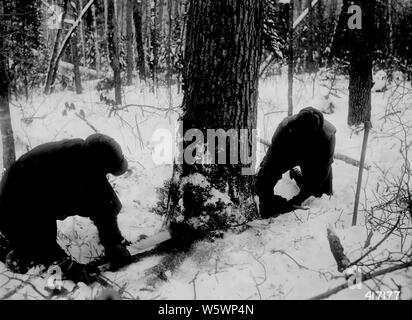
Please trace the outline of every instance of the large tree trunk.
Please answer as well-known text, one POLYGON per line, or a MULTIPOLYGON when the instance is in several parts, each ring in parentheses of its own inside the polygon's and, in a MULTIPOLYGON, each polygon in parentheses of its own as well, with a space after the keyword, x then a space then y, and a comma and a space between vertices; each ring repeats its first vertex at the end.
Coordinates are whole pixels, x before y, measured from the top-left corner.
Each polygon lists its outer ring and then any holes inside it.
POLYGON ((132 27, 133 20, 133 16, 134 0, 127 0, 127 9, 125 13, 126 15, 126 79, 127 77, 126 84, 131 86, 133 79, 134 62, 133 47, 133 25, 132 27))
POLYGON ((370 121, 371 105, 371 89, 373 85, 372 76, 373 57, 374 47, 374 24, 375 0, 359 0, 353 2, 361 7, 362 11, 362 29, 348 30, 349 36, 349 60, 350 64, 349 75, 349 104, 348 125, 358 125, 370 121))
POLYGON ((119 106, 122 102, 121 93, 121 80, 120 59, 119 36, 118 24, 117 17, 117 0, 110 0, 108 9, 109 21, 109 32, 108 36, 109 40, 109 46, 111 66, 113 70, 114 76, 115 97, 115 101, 119 106))
POLYGON ((44 92, 44 93, 48 95, 52 92, 53 87, 57 73, 58 64, 57 61, 59 57, 58 56, 60 42, 63 30, 63 22, 65 18, 67 12, 67 8, 68 0, 64 0, 63 3, 63 12, 61 24, 60 28, 57 31, 52 54, 49 65, 44 92))
MULTIPOLYGON (((228 195, 232 203, 230 211, 250 218, 258 213, 254 199, 253 177, 245 169, 251 165, 239 160, 248 155, 251 163, 254 159, 253 149, 257 121, 258 78, 261 53, 261 41, 263 14, 263 0, 191 0, 189 5, 186 41, 184 77, 183 128, 186 135, 190 129, 199 129, 208 143, 217 140, 208 138, 208 129, 222 129, 226 131, 233 129, 235 139, 226 154, 218 147, 209 146, 208 155, 217 159, 223 154, 223 164, 202 164, 199 160, 193 164, 185 157, 183 164, 183 177, 190 177, 185 181, 193 181, 189 178, 201 174, 217 190, 228 195)), ((219 211, 218 207, 211 208, 199 202, 203 195, 196 184, 184 183, 183 199, 185 219, 207 215, 213 223, 207 225, 216 228, 228 226, 222 219, 222 213, 228 221, 227 211, 219 211)), ((185 153, 189 150, 192 140, 185 145, 185 153)), ((223 148, 229 145, 225 137, 223 148)), ((223 138, 224 134, 218 137, 223 138)))
POLYGON ((144 49, 143 26, 143 5, 142 1, 134 4, 133 17, 135 28, 135 36, 137 56, 136 60, 140 78, 142 80, 146 80, 146 74, 145 53, 144 49))
MULTIPOLYGON (((11 121, 9 102, 9 96, 8 67, 8 59, 7 59, 4 40, 7 33, 7 24, 5 18, 2 23, 0 23, 0 89, 0 130, 2 139, 3 155, 3 167, 7 170, 15 160, 15 150, 13 133, 11 121)), ((0 17, 4 14, 3 2, 0 2, 0 17)))

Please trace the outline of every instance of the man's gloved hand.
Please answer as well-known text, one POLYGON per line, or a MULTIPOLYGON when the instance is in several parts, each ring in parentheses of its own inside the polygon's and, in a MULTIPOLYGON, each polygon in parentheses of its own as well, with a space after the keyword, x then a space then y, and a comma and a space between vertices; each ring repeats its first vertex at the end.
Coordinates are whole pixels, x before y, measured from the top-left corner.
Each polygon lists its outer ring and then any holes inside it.
POLYGON ((110 261, 111 269, 117 269, 126 265, 130 263, 131 261, 131 256, 128 250, 127 249, 125 244, 117 244, 119 245, 115 245, 107 246, 105 249, 105 254, 108 260, 110 261))
POLYGON ((290 199, 292 200, 287 201, 287 203, 283 205, 281 209, 283 212, 281 213, 287 213, 296 210, 309 210, 309 208, 301 205, 300 201, 295 198, 290 199))
POLYGON ((96 276, 99 272, 97 268, 95 269, 88 265, 80 264, 74 261, 69 258, 65 258, 64 260, 55 263, 55 265, 59 266, 63 274, 63 277, 76 283, 81 282, 86 283, 84 284, 89 285, 96 281, 96 276))

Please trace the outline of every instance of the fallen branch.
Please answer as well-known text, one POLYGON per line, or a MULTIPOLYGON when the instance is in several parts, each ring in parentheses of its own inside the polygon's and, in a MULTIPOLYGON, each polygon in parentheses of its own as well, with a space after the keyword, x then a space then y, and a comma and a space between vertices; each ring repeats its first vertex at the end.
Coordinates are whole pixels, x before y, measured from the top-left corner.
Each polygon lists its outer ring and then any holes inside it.
MULTIPOLYGON (((359 167, 360 165, 360 161, 356 160, 345 155, 339 153, 335 153, 334 155, 334 159, 344 161, 344 162, 353 166, 359 167)), ((365 164, 364 169, 369 170, 370 168, 370 166, 365 164)))
MULTIPOLYGON (((396 271, 408 268, 412 266, 412 260, 410 261, 400 265, 394 266, 378 271, 374 273, 370 273, 362 276, 361 280, 362 282, 367 281, 382 275, 396 271)), ((349 287, 349 283, 347 282, 334 288, 326 292, 308 299, 311 300, 319 300, 327 298, 334 294, 335 294, 349 287)))

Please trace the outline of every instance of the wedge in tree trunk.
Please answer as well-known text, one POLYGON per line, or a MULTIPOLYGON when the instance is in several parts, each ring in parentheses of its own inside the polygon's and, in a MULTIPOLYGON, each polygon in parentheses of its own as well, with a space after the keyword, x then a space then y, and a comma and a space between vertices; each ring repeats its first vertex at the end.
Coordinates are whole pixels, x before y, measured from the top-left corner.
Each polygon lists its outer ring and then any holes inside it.
MULTIPOLYGON (((5 54, 6 50, 4 40, 7 33, 7 23, 1 23, 0 26, 0 128, 2 141, 3 167, 7 170, 15 160, 15 146, 10 113, 9 98, 9 93, 8 60, 5 54)), ((0 2, 0 16, 5 13, 3 2, 0 2)))
POLYGON ((108 10, 110 24, 109 25, 109 35, 108 33, 109 41, 110 61, 114 76, 115 99, 115 103, 119 106, 122 102, 121 93, 121 80, 120 59, 119 36, 118 24, 117 17, 117 0, 110 0, 108 10))
MULTIPOLYGON (((183 165, 182 176, 187 178, 183 184, 183 193, 184 215, 186 221, 194 221, 190 218, 207 216, 208 228, 222 228, 227 225, 229 212, 238 212, 242 216, 248 218, 257 215, 257 208, 254 199, 253 177, 249 169, 254 161, 255 132, 257 121, 258 76, 261 57, 261 43, 263 12, 263 0, 191 0, 189 4, 186 41, 184 76, 183 130, 185 134, 197 132, 207 138, 209 129, 222 129, 225 133, 219 135, 220 143, 210 144, 215 138, 208 138, 207 155, 216 159, 209 164, 204 164, 200 161, 190 161, 186 157, 183 165), (212 208, 205 206, 206 199, 202 198, 205 194, 200 189, 206 184, 193 182, 200 176, 205 178, 211 187, 229 196, 231 203, 225 210, 219 205, 212 208), (225 135, 232 132, 228 140, 225 135)), ((184 145, 185 155, 190 154, 195 139, 189 134, 184 145)))
POLYGON ((133 81, 134 62, 133 45, 133 18, 134 0, 127 0, 126 21, 126 79, 127 77, 126 84, 131 85, 133 81))
POLYGON ((135 28, 135 35, 136 49, 137 53, 136 64, 139 72, 140 80, 146 80, 146 75, 145 52, 144 48, 143 25, 143 5, 142 1, 134 4, 133 17, 135 28))
POLYGON ((58 65, 58 55, 61 37, 62 37, 63 27, 63 22, 66 16, 68 0, 64 0, 63 3, 63 13, 60 27, 57 31, 54 43, 53 50, 50 60, 46 79, 46 83, 45 87, 44 92, 47 95, 51 93, 53 89, 53 87, 57 73, 58 65))

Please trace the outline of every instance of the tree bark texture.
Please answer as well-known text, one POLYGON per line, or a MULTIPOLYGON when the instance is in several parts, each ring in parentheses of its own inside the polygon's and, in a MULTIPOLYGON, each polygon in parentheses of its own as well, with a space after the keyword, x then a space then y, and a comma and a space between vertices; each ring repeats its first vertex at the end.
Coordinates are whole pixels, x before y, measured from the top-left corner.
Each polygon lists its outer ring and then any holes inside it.
POLYGON ((146 80, 146 62, 144 46, 143 27, 143 2, 138 2, 140 3, 135 3, 133 13, 133 17, 135 28, 135 38, 137 55, 136 60, 136 64, 139 72, 140 80, 146 80))
POLYGON ((126 84, 131 86, 133 79, 134 64, 133 35, 133 16, 134 0, 127 0, 127 5, 125 15, 126 13, 126 84))
MULTIPOLYGON (((9 91, 8 62, 8 57, 4 54, 6 51, 5 36, 7 33, 7 23, 5 18, 0 25, 0 129, 2 141, 3 155, 3 168, 8 169, 15 160, 15 149, 13 132, 10 113, 9 97, 10 89, 9 91)), ((5 9, 3 6, 3 2, 0 2, 0 15, 5 14, 5 9)))
POLYGON ((353 2, 362 8, 362 29, 348 30, 349 34, 349 59, 350 63, 349 74, 349 102, 348 125, 358 125, 365 122, 370 121, 371 109, 371 89, 373 85, 372 73, 374 46, 374 28, 375 0, 366 0, 360 1, 358 0, 353 2))
POLYGON ((108 6, 109 26, 109 31, 108 35, 109 41, 110 61, 114 76, 115 100, 116 104, 119 105, 122 103, 121 90, 121 80, 120 57, 119 38, 119 34, 117 16, 117 0, 109 0, 108 6))

